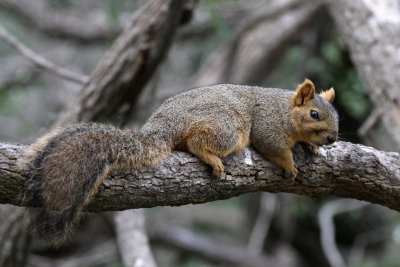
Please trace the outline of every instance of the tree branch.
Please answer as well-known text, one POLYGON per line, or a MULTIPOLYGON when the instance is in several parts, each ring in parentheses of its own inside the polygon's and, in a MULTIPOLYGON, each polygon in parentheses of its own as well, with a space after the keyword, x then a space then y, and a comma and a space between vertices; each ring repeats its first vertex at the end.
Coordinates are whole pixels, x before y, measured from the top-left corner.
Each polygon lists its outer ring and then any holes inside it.
POLYGON ((119 260, 119 255, 114 241, 106 241, 100 243, 94 247, 89 250, 84 250, 74 254, 63 257, 61 259, 50 257, 41 256, 33 254, 29 256, 29 264, 20 266, 36 266, 49 267, 53 266, 62 267, 69 267, 92 266, 104 266, 111 265, 119 260))
POLYGON ((146 232, 146 224, 145 217, 142 210, 139 209, 135 210, 128 210, 114 214, 114 220, 116 228, 117 242, 119 246, 122 260, 125 266, 144 266, 143 264, 148 267, 155 267, 157 266, 150 249, 149 242, 146 232))
POLYGON ((270 228, 274 213, 278 204, 277 196, 275 194, 263 193, 260 198, 260 205, 259 209, 253 228, 252 228, 247 247, 248 251, 256 255, 260 255, 263 251, 265 240, 267 239, 267 235, 270 228))
MULTIPOLYGON (((400 211, 400 154, 396 153, 379 151, 369 147, 345 142, 338 142, 331 146, 321 148, 321 154, 316 157, 306 155, 300 148, 296 148, 295 157, 299 172, 296 182, 293 184, 290 179, 283 178, 281 169, 268 162, 252 149, 246 150, 223 160, 226 166, 227 176, 223 179, 217 179, 210 177, 210 168, 191 155, 183 152, 175 152, 165 159, 161 165, 152 167, 144 167, 134 171, 124 170, 117 170, 110 174, 100 187, 99 192, 88 206, 86 211, 95 212, 164 206, 175 206, 208 202, 216 200, 229 198, 246 193, 258 191, 279 192, 290 192, 315 198, 327 195, 333 195, 358 199, 382 205, 400 211)), ((39 205, 33 201, 28 203, 22 198, 25 187, 26 176, 16 165, 26 146, 0 143, 0 203, 7 203, 20 206, 39 205)))
POLYGON ((88 42, 100 42, 115 37, 121 30, 121 25, 113 25, 107 21, 106 16, 103 10, 91 10, 89 21, 85 15, 88 15, 74 11, 65 11, 52 8, 49 1, 38 0, 34 1, 26 0, 0 0, 0 5, 2 8, 12 12, 20 16, 32 27, 32 25, 47 35, 52 36, 64 37, 87 43, 88 42))
POLYGON ((246 250, 245 247, 233 245, 228 243, 219 242, 209 237, 198 234, 179 226, 162 223, 158 223, 153 226, 149 232, 150 237, 154 240, 164 242, 181 250, 201 256, 215 262, 231 264, 228 266, 244 266, 251 267, 274 266, 299 266, 298 262, 290 257, 278 257, 277 255, 253 254, 246 250))
POLYGON ((320 228, 321 234, 320 238, 323 251, 328 261, 332 267, 342 267, 346 266, 344 259, 341 254, 336 244, 335 237, 335 232, 334 217, 340 213, 347 212, 364 207, 368 203, 352 200, 354 201, 350 201, 345 199, 337 199, 330 202, 322 207, 318 214, 318 220, 320 228))
POLYGON ((87 76, 75 73, 59 66, 39 55, 26 46, 21 42, 14 36, 12 35, 0 24, 0 37, 21 53, 27 59, 37 66, 54 74, 60 77, 77 83, 84 84, 90 79, 87 76))

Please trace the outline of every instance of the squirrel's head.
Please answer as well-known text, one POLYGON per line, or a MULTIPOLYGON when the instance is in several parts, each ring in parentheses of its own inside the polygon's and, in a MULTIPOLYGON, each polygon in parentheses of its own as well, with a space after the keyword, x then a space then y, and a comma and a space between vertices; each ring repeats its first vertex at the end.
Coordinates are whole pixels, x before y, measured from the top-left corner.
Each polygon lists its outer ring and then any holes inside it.
POLYGON ((331 103, 333 102, 335 94, 334 89, 332 88, 319 94, 316 93, 314 85, 310 80, 306 79, 303 83, 297 86, 297 88, 291 100, 292 104, 291 118, 293 119, 292 123, 295 129, 295 134, 294 139, 297 141, 302 141, 319 146, 335 142, 338 138, 338 115, 331 103))

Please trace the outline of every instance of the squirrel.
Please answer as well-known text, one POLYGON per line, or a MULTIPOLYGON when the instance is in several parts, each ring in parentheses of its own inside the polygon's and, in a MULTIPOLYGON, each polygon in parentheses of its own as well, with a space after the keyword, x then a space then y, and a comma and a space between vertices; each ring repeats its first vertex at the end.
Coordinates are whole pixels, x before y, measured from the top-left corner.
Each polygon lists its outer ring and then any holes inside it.
POLYGON ((39 201, 42 207, 29 209, 34 232, 46 242, 56 246, 65 243, 79 220, 83 209, 90 201, 111 169, 123 168, 136 169, 142 166, 155 165, 165 158, 174 150, 189 151, 211 167, 214 176, 221 177, 224 173, 224 166, 220 158, 240 150, 250 144, 267 159, 283 168, 285 177, 294 180, 297 173, 291 150, 296 142, 306 143, 311 153, 317 154, 319 146, 335 142, 338 138, 338 115, 332 104, 335 94, 333 87, 317 95, 313 82, 306 79, 293 91, 283 89, 227 84, 214 85, 195 88, 177 95, 165 101, 154 113, 140 130, 121 130, 107 125, 95 123, 78 123, 54 130, 30 145, 21 162, 21 168, 26 171, 29 178, 25 197, 39 201))

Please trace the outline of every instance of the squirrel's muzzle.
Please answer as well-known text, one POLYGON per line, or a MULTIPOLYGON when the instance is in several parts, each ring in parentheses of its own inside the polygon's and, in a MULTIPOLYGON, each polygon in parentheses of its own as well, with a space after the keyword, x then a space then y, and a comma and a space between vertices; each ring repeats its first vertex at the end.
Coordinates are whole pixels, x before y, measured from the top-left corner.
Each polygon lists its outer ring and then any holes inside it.
POLYGON ((330 144, 331 144, 337 141, 338 139, 338 133, 335 131, 331 133, 327 136, 327 143, 330 144))

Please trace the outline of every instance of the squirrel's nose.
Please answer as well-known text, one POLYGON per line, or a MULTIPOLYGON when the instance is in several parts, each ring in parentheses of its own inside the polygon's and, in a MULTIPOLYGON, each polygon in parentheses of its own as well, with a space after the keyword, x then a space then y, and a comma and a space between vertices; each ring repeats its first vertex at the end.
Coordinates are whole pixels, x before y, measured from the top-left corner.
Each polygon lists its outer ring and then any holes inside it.
POLYGON ((327 139, 327 143, 330 144, 331 144, 338 140, 338 134, 335 132, 333 133, 329 135, 328 135, 327 139))

